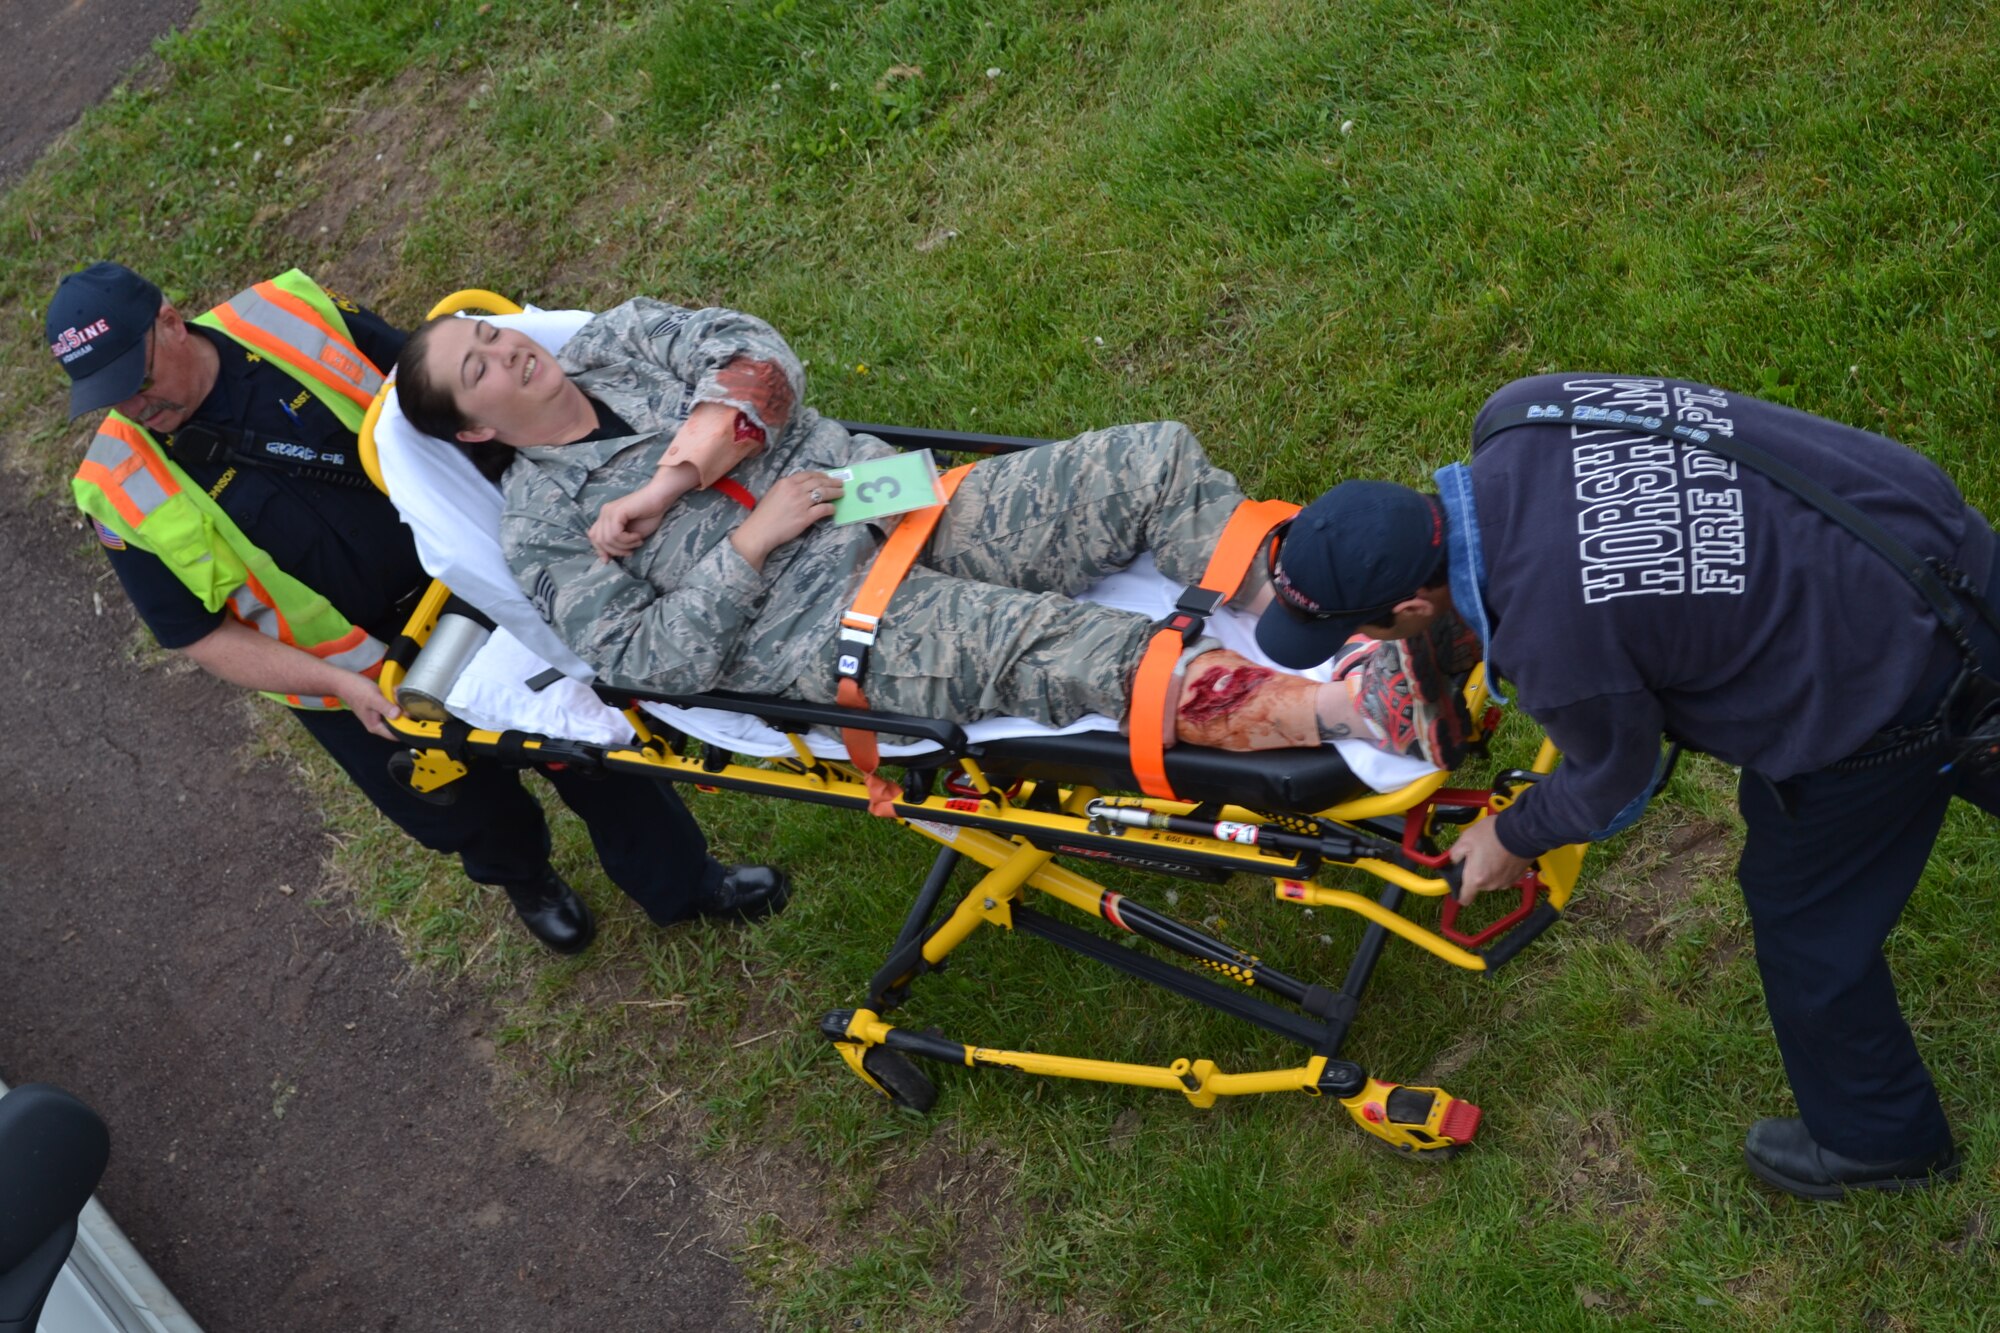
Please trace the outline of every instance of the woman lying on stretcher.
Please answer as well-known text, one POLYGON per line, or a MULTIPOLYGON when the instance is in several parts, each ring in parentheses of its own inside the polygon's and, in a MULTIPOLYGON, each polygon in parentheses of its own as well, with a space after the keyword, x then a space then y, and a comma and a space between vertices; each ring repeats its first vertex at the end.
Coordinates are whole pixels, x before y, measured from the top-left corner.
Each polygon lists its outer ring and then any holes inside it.
MULTIPOLYGON (((726 309, 691 310, 640 297, 590 320, 557 355, 517 331, 447 315, 411 337, 398 363, 399 404, 417 430, 461 444, 505 493, 501 539, 511 570, 542 616, 607 685, 681 695, 721 689, 833 703, 839 623, 885 536, 877 523, 828 523, 843 488, 831 471, 895 451, 872 436, 853 434, 803 403, 804 371, 789 346, 763 321, 726 309)), ((1134 676, 1154 626, 1143 615, 1073 600, 1073 595, 1149 551, 1167 579, 1195 584, 1242 493, 1182 424, 1125 425, 979 462, 954 493, 925 549, 890 601, 865 671, 872 708, 962 722, 1014 715, 1061 727, 1091 712, 1126 719, 1134 676)), ((1462 752, 1467 722, 1456 684, 1476 658, 1476 641, 1461 626, 1412 642, 1352 641, 1329 684, 1272 671, 1203 639, 1185 651, 1169 689, 1169 739, 1242 751, 1307 745, 1353 736, 1448 767, 1462 752)), ((1230 607, 1253 613, 1300 597, 1282 578, 1282 535, 1259 553, 1230 607)))

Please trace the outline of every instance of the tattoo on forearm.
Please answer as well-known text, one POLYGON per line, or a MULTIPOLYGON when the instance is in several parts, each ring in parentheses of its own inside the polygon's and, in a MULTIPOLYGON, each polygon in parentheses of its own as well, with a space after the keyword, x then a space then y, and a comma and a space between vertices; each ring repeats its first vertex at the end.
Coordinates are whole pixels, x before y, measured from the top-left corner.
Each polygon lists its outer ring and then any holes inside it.
POLYGON ((1318 730, 1322 743, 1330 743, 1337 740, 1351 738, 1353 734, 1352 728, 1347 723, 1329 723, 1323 720, 1318 723, 1318 730))
POLYGON ((717 373, 717 382, 730 399, 748 406, 773 437, 781 434, 790 421, 795 405, 793 389, 782 368, 774 362, 738 357, 717 373))

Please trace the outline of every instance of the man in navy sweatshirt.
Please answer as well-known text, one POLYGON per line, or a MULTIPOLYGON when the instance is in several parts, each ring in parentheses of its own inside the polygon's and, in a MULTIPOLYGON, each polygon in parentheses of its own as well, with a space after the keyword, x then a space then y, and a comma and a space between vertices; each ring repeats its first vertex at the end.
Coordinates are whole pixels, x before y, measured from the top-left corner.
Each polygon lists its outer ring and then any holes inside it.
MULTIPOLYGON (((1484 642, 1489 667, 1565 753, 1563 765, 1503 813, 1466 828, 1452 849, 1464 872, 1463 898, 1513 882, 1542 851, 1615 834, 1638 817, 1657 785, 1664 737, 1742 768, 1738 799, 1748 832, 1738 874, 1750 912, 1766 1000, 1801 1117, 1757 1121, 1744 1144, 1749 1168, 1772 1185, 1808 1197, 1836 1197, 1853 1188, 1912 1189, 1958 1176, 1961 1164, 1934 1087, 1901 1014, 1881 946, 1918 879, 1953 795, 2000 814, 2000 781, 1948 770, 1941 746, 1907 743, 1938 711, 1964 659, 1915 585, 1861 539, 1758 471, 1687 442, 1706 433, 1750 442, 1811 478, 1980 596, 1996 584, 1994 532, 1935 464, 1885 437, 1689 381, 1561 373, 1516 381, 1491 397, 1475 422, 1472 462, 1440 469, 1435 496, 1380 482, 1338 485, 1281 532, 1273 569, 1279 596, 1259 623, 1261 646, 1285 666, 1325 661, 1356 628, 1382 639, 1417 639, 1454 609, 1484 642), (1618 423, 1645 418, 1688 428, 1675 440, 1618 423)), ((1969 608, 1962 612, 1984 672, 2000 676, 2000 641, 1969 608)))

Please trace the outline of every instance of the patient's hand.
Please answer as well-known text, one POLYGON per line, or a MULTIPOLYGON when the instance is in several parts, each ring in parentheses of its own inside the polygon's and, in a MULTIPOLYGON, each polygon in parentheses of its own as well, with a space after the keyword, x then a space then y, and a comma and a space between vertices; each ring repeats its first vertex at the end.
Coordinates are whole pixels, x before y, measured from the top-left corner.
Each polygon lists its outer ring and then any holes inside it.
POLYGON ((787 475, 772 485, 750 514, 730 535, 731 546, 757 571, 762 573, 764 561, 773 550, 834 513, 833 501, 845 493, 841 482, 823 471, 805 471, 787 475))
POLYGON ((684 465, 662 466, 647 485, 607 503, 601 509, 588 534, 589 542, 603 561, 622 559, 632 554, 658 529, 668 508, 689 491, 695 489, 700 480, 694 468, 684 465))

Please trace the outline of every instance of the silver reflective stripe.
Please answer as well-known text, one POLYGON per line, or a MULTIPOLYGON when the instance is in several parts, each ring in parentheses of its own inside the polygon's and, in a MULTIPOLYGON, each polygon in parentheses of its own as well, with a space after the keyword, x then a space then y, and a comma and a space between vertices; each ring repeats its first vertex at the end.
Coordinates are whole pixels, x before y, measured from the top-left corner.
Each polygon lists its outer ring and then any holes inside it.
MULTIPOLYGON (((228 602, 240 620, 268 637, 281 641, 281 617, 275 609, 259 598, 246 582, 229 595, 228 602)), ((321 659, 345 670, 363 672, 380 662, 386 654, 388 648, 381 641, 364 633, 362 639, 352 647, 321 659)))
POLYGON ((352 354, 315 325, 295 315, 250 289, 233 298, 229 304, 231 310, 240 319, 297 351, 306 359, 355 385, 371 397, 380 391, 383 379, 358 352, 352 354), (322 354, 329 345, 340 347, 340 362, 353 364, 359 372, 358 377, 343 374, 339 366, 323 359, 322 354))
POLYGON ((349 671, 362 672, 378 663, 386 654, 387 649, 385 644, 371 636, 364 636, 363 640, 353 647, 323 660, 349 671))
POLYGON ((168 494, 149 470, 142 467, 126 478, 122 485, 125 494, 140 511, 142 518, 149 515, 168 498, 168 494))
POLYGON ((281 640, 280 626, 281 619, 275 609, 258 598, 247 583, 230 594, 228 600, 238 619, 274 640, 281 640))
MULTIPOLYGON (((170 494, 144 465, 133 470, 121 481, 111 483, 106 489, 119 489, 139 512, 142 521, 163 503, 170 494)), ((86 462, 95 464, 113 473, 130 465, 138 454, 138 447, 108 431, 99 431, 86 454, 86 462)))
POLYGON ((85 461, 97 464, 109 470, 114 469, 129 460, 132 455, 132 446, 126 441, 107 432, 100 432, 94 438, 87 452, 85 461))

